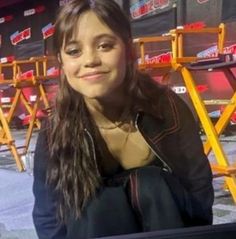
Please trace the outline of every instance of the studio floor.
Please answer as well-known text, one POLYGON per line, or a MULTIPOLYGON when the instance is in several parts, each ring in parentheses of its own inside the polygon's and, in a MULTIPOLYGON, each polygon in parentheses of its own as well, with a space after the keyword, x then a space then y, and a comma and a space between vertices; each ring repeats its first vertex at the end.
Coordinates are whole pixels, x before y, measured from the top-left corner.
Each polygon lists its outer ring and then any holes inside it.
MULTIPOLYGON (((0 239, 37 239, 32 220, 32 209, 34 200, 32 190, 33 176, 29 171, 20 173, 16 170, 15 164, 9 152, 1 152, 0 155, 0 239)), ((214 181, 215 196, 214 209, 214 224, 221 224, 231 222, 236 222, 236 207, 229 192, 223 188, 223 183, 224 183, 222 178, 215 178, 214 181)), ((221 136, 220 139, 230 162, 236 162, 236 133, 230 136, 221 136)), ((16 144, 20 146, 24 144, 25 130, 13 130, 12 132, 16 140, 16 144)), ((37 137, 37 131, 33 135, 30 146, 30 150, 34 151, 35 144, 37 137)), ((210 161, 214 161, 214 155, 210 153, 209 157, 210 161)))

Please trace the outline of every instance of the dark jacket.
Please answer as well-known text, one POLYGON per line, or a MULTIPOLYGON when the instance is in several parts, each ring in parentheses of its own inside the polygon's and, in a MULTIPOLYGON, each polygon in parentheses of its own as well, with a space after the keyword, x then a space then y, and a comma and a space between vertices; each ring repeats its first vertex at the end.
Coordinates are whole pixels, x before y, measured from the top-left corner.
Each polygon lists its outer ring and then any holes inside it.
MULTIPOLYGON (((161 165, 177 177, 188 193, 190 198, 190 208, 189 213, 194 225, 204 225, 212 223, 212 206, 214 197, 212 183, 212 175, 207 157, 203 151, 202 141, 199 136, 199 129, 190 110, 183 100, 170 90, 168 90, 158 96, 159 111, 155 117, 142 111, 135 113, 135 124, 137 128, 141 133, 159 160, 161 165)), ((45 185, 47 162, 49 156, 46 129, 42 129, 39 135, 36 147, 35 156, 33 192, 35 196, 35 203, 33 213, 34 223, 40 239, 56 239, 65 238, 66 227, 57 223, 56 216, 56 208, 57 196, 50 187, 45 185)))

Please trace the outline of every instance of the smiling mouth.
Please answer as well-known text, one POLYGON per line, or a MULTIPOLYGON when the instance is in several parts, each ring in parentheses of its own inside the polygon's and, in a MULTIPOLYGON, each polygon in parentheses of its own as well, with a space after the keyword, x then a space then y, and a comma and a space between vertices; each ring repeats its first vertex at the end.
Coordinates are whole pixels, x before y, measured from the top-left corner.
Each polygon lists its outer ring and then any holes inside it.
POLYGON ((104 74, 105 75, 109 72, 96 72, 92 73, 88 73, 81 76, 79 77, 83 80, 88 81, 96 81, 101 80, 104 78, 104 74))

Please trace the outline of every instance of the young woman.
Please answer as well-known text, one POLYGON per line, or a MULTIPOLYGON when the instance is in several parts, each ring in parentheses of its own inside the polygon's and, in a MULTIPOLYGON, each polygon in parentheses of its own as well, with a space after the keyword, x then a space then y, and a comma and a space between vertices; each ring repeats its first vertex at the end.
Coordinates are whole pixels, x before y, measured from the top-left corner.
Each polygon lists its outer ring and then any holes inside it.
POLYGON ((55 25, 54 45, 62 70, 60 85, 55 106, 39 135, 36 147, 33 190, 35 197, 33 217, 39 239, 81 238, 81 239, 189 226, 211 224, 213 199, 212 176, 208 161, 204 153, 198 130, 191 112, 183 101, 169 89, 156 84, 150 77, 140 73, 136 68, 132 50, 132 38, 129 22, 117 4, 111 0, 72 0, 60 10, 55 25))

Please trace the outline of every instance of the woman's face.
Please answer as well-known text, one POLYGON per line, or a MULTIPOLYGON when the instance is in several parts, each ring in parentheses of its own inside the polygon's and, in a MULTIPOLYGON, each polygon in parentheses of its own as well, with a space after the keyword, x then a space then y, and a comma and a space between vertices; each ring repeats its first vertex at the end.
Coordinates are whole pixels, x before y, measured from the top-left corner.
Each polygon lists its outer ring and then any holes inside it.
POLYGON ((67 45, 64 45, 61 50, 61 58, 63 71, 71 87, 85 97, 94 99, 114 97, 119 92, 122 87, 126 72, 126 50, 124 42, 109 28, 102 22, 99 19, 92 10, 82 14, 77 23, 75 36, 69 41, 67 45))

